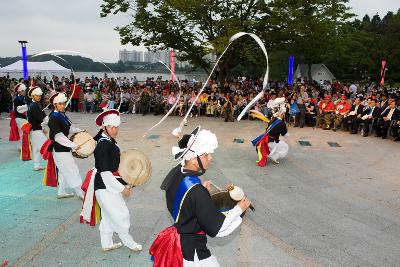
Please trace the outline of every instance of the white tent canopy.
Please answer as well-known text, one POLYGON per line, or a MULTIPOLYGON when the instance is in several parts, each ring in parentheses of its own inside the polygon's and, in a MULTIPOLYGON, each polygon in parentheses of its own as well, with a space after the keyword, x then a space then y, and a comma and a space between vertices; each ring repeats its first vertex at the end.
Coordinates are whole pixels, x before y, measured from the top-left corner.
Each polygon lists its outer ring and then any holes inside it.
MULTIPOLYGON (((36 73, 57 72, 70 72, 70 69, 68 69, 60 65, 52 60, 48 61, 40 62, 29 62, 28 60, 28 72, 36 73)), ((22 73, 23 71, 23 64, 22 60, 20 60, 16 62, 7 66, 0 68, 0 72, 3 73, 22 73)))

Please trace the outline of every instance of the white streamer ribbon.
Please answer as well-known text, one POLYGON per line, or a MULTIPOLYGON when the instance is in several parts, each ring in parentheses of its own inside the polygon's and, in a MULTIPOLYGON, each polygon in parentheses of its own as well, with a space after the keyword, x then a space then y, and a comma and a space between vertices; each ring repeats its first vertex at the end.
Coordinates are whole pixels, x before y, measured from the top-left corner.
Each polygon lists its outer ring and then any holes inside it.
POLYGON ((177 97, 177 99, 173 106, 170 109, 163 117, 161 120, 149 129, 147 130, 143 136, 143 137, 147 136, 148 133, 152 130, 158 126, 173 112, 177 105, 179 101, 180 97, 182 93, 181 89, 181 85, 179 81, 176 77, 174 73, 173 74, 172 71, 164 62, 160 61, 158 62, 162 64, 172 73, 173 76, 173 79, 178 83, 179 89, 179 93, 177 97))
POLYGON ((264 94, 264 90, 268 87, 269 67, 269 63, 267 51, 264 44, 258 36, 252 33, 240 32, 231 37, 227 46, 222 53, 218 58, 207 79, 193 102, 190 107, 185 116, 178 127, 178 128, 174 129, 172 133, 180 134, 184 125, 187 121, 187 119, 191 111, 197 100, 204 90, 220 60, 224 55, 232 43, 238 39, 243 36, 248 35, 254 39, 263 51, 266 58, 267 64, 267 68, 266 72, 264 76, 263 87, 262 91, 248 104, 238 117, 238 122, 240 120, 250 107, 254 105, 264 94))

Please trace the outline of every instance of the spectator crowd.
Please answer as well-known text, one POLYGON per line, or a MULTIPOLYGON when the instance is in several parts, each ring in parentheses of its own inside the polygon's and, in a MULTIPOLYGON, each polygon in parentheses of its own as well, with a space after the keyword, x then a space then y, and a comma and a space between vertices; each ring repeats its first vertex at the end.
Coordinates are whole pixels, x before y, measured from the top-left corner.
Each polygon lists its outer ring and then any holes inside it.
MULTIPOLYGON (((196 99, 197 94, 203 86, 202 82, 191 80, 180 81, 180 85, 175 81, 163 80, 161 76, 140 82, 134 77, 129 79, 125 77, 110 78, 105 75, 101 78, 92 76, 84 79, 75 79, 72 74, 68 77, 34 78, 25 81, 29 86, 36 85, 41 87, 47 93, 43 100, 45 104, 53 90, 65 92, 72 99, 69 108, 69 112, 97 113, 105 109, 117 108, 123 113, 163 115, 176 104, 172 114, 176 116, 183 116, 192 104, 191 117, 203 116, 221 118, 226 122, 233 122, 250 101, 262 90, 263 79, 251 79, 244 77, 238 77, 221 83, 210 79, 201 95, 196 99)), ((295 84, 289 85, 281 81, 270 81, 263 98, 259 100, 252 109, 262 112, 267 117, 271 118, 274 105, 274 99, 278 97, 285 97, 287 107, 286 122, 295 127, 319 127, 325 130, 336 131, 340 129, 351 134, 360 133, 365 137, 372 133, 384 139, 392 137, 394 141, 399 141, 400 113, 400 88, 379 85, 372 82, 362 84, 358 83, 343 84, 339 82, 332 82, 324 81, 308 83, 298 80, 295 84)), ((5 77, 0 77, 0 112, 9 112, 12 108, 12 100, 15 96, 14 87, 19 81, 5 77)), ((247 114, 242 119, 255 119, 247 114)))

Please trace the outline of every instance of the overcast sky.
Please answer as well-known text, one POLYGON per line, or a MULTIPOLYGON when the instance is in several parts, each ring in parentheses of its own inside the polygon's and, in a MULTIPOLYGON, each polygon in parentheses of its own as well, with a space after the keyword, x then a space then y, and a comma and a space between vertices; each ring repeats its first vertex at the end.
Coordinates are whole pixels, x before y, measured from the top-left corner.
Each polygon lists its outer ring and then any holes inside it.
MULTIPOLYGON (((92 55, 98 59, 108 62, 114 62, 118 60, 118 50, 125 48, 131 50, 132 46, 121 47, 117 32, 112 29, 116 26, 128 24, 129 18, 124 13, 105 18, 100 18, 100 5, 103 0, 0 0, 0 57, 20 55, 20 46, 17 41, 23 39, 29 41, 27 53, 32 54, 49 50, 60 49, 80 51, 92 55)), ((388 11, 396 11, 400 6, 400 0, 349 0, 354 13, 361 17, 367 14, 371 16, 379 13, 382 17, 388 11)))

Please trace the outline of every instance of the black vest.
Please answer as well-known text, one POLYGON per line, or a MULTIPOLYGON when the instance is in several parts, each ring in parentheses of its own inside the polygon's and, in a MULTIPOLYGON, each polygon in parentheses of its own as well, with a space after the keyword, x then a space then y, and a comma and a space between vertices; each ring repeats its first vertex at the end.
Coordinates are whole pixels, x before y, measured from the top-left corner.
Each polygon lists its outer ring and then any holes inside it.
POLYGON ((65 116, 59 113, 57 115, 56 112, 52 112, 49 116, 49 120, 48 124, 49 128, 49 138, 54 141, 53 143, 53 147, 55 152, 70 152, 72 148, 66 147, 56 142, 55 141, 55 135, 59 133, 63 133, 66 137, 68 137, 71 124, 71 121, 65 116))
POLYGON ((27 117, 28 121, 32 126, 32 130, 42 130, 42 126, 41 125, 46 115, 42 110, 37 102, 32 102, 29 106, 29 108, 27 112, 27 117))

